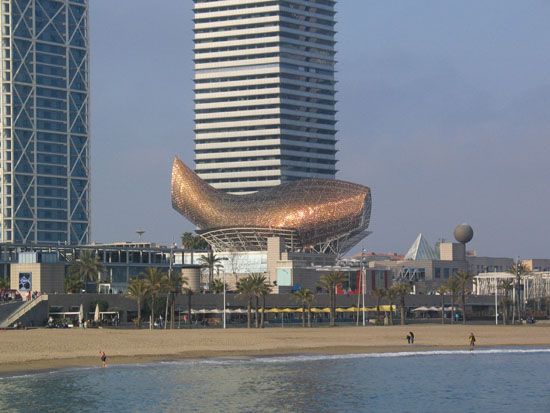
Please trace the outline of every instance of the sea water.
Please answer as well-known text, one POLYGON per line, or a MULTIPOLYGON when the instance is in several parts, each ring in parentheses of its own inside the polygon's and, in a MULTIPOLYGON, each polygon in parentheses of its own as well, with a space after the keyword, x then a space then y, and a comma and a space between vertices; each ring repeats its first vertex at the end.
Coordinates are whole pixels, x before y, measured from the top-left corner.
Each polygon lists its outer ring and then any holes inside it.
POLYGON ((0 411, 10 411, 169 412, 458 412, 550 412, 550 349, 479 349, 474 351, 444 351, 341 355, 308 355, 280 357, 191 360, 135 365, 111 365, 107 368, 84 368, 0 378, 0 411))

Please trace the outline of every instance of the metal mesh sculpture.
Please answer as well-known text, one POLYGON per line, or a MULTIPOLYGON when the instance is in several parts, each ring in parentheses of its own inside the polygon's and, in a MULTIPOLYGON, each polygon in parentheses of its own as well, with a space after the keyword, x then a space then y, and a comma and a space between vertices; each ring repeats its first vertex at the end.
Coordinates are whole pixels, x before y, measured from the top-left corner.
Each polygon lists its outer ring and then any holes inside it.
POLYGON ((366 235, 370 218, 371 204, 370 188, 364 186, 336 180, 306 179, 286 183, 246 195, 233 195, 218 190, 207 184, 177 158, 173 161, 171 194, 173 208, 201 229, 200 234, 218 250, 229 247, 244 250, 262 247, 266 237, 271 235, 284 237, 288 247, 293 250, 324 249, 337 247, 340 253, 348 249, 366 235), (235 243, 238 245, 223 245, 228 243, 235 243), (232 236, 227 238, 223 234, 232 236))

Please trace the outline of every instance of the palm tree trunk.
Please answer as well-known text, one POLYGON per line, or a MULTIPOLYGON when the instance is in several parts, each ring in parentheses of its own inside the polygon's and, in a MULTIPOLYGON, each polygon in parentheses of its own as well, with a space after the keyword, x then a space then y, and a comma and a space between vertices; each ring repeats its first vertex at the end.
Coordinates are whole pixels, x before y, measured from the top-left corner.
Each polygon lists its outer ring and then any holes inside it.
POLYGON ((255 328, 259 328, 259 299, 257 295, 255 298, 255 328))
POLYGON ((171 315, 170 320, 171 318, 171 323, 170 328, 173 329, 174 329, 175 317, 175 294, 172 294, 171 307, 171 315))
POLYGON ((330 326, 335 326, 335 296, 334 287, 331 287, 330 294, 329 293, 330 299, 330 326))
POLYGON ((443 325, 445 322, 445 318, 444 301, 444 294, 441 294, 441 321, 443 325))
POLYGON ((405 298, 403 295, 401 298, 401 314, 400 312, 401 318, 401 325, 405 325, 405 298))
POLYGON ((251 323, 252 313, 251 315, 252 307, 252 298, 250 297, 248 298, 247 311, 247 328, 251 328, 251 323))
POLYGON ((154 326, 155 319, 154 315, 155 299, 154 293, 151 297, 152 302, 151 305, 151 315, 152 323, 151 328, 155 327, 154 326))
POLYGON ((311 328, 311 308, 309 304, 307 309, 308 311, 308 327, 311 328))
POLYGON ((137 313, 138 311, 137 318, 137 325, 138 329, 141 328, 141 300, 142 299, 138 298, 137 303, 137 313))
POLYGON ((377 297, 377 323, 381 322, 380 321, 380 297, 377 297))
POLYGON ((463 324, 466 324, 466 319, 465 306, 465 302, 466 298, 465 291, 462 291, 462 304, 463 320, 463 324))
POLYGON ((265 318, 265 307, 266 297, 264 293, 262 296, 262 310, 261 314, 260 327, 263 328, 264 328, 265 318))
POLYGON ((166 296, 165 311, 164 329, 166 330, 167 328, 169 304, 170 297, 170 293, 168 292, 166 296))
POLYGON ((191 307, 192 301, 191 303, 192 297, 192 295, 191 294, 187 294, 187 301, 188 301, 187 305, 188 309, 188 321, 191 326, 192 324, 192 311, 191 307))
POLYGON ((390 309, 389 324, 392 325, 393 325, 393 304, 392 300, 390 300, 389 305, 390 305, 390 309))
POLYGON ((455 324, 454 323, 455 314, 454 307, 455 296, 453 292, 451 295, 451 324, 455 324))
POLYGON ((302 305, 302 327, 305 328, 306 324, 306 308, 304 302, 302 305))

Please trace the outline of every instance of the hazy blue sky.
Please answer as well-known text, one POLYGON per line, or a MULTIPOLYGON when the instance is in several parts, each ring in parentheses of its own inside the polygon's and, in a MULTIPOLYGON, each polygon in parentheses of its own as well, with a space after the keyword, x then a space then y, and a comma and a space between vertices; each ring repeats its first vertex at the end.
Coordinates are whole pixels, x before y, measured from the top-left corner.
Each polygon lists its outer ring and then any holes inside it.
MULTIPOLYGON (((536 257, 550 257, 550 2, 546 0, 432 0, 402 1, 340 0, 337 6, 337 49, 339 178, 369 185, 373 191, 372 235, 362 243, 368 250, 404 252, 420 231, 433 243, 440 237, 451 239, 454 226, 466 220, 474 227, 475 235, 471 245, 480 255, 536 257)), ((171 209, 169 186, 171 162, 175 154, 191 165, 193 159, 192 0, 90 0, 92 105, 91 109, 93 241, 136 240, 135 229, 146 229, 145 240, 169 243, 193 227, 171 209)))

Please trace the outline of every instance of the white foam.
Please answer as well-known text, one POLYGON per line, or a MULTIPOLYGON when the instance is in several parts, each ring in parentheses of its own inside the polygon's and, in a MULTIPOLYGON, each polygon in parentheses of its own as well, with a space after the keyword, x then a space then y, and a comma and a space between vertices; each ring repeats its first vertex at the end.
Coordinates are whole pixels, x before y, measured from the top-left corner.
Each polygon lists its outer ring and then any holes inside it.
MULTIPOLYGON (((344 360, 378 358, 422 357, 437 356, 466 355, 476 356, 481 355, 520 354, 546 354, 550 353, 550 348, 485 348, 472 351, 468 350, 448 350, 414 351, 367 353, 345 354, 311 354, 280 356, 250 357, 221 358, 199 359, 190 359, 144 363, 112 365, 110 369, 143 368, 149 368, 160 365, 214 365, 263 364, 275 364, 318 361, 344 360)), ((0 381, 8 379, 28 378, 68 372, 88 370, 101 370, 101 367, 75 367, 70 368, 32 373, 28 373, 16 374, 8 376, 0 376, 0 381)))

